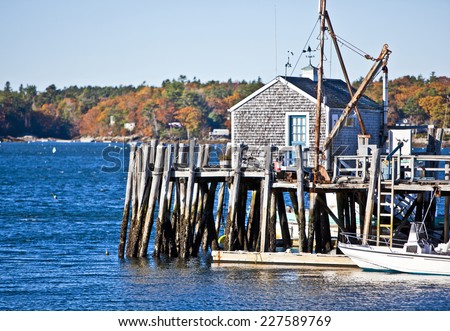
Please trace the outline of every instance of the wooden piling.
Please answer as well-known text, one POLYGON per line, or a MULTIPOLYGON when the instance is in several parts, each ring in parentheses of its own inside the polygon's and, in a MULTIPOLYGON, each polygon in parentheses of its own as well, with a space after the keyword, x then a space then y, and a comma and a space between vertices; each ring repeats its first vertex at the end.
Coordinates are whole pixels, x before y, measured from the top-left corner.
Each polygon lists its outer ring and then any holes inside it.
POLYGON ((370 176, 367 197, 365 212, 364 222, 363 241, 362 239, 363 244, 367 244, 371 228, 373 211, 374 207, 375 199, 375 194, 378 184, 380 169, 380 159, 381 155, 379 149, 373 149, 372 153, 372 157, 370 169, 370 176))
POLYGON ((239 191, 241 175, 242 151, 243 147, 244 146, 240 145, 234 148, 233 155, 233 173, 234 171, 232 186, 229 199, 228 206, 228 213, 226 223, 226 235, 225 246, 228 251, 233 247, 236 235, 236 217, 237 205, 239 197, 239 191))
POLYGON ((133 186, 133 172, 135 160, 136 145, 131 145, 130 150, 128 171, 127 178, 125 200, 122 219, 121 225, 120 240, 118 248, 118 254, 119 258, 123 258, 125 253, 125 248, 129 218, 131 201, 133 186))
MULTIPOLYGON (((179 207, 177 228, 177 232, 176 239, 177 249, 180 255, 184 257, 186 256, 185 249, 186 251, 186 218, 185 214, 186 206, 186 178, 177 178, 177 191, 178 195, 177 198, 179 202, 179 207)), ((187 146, 184 144, 180 144, 179 152, 178 157, 178 161, 180 165, 184 165, 188 160, 187 146)))
MULTIPOLYGON (((319 212, 320 222, 320 233, 321 235, 320 250, 315 249, 317 253, 329 253, 333 249, 331 241, 331 237, 329 217, 330 212, 327 212, 327 208, 318 208, 319 212)), ((326 193, 321 193, 317 195, 316 200, 320 199, 325 202, 325 206, 327 206, 326 199, 326 193)))
MULTIPOLYGON (((193 230, 196 229, 198 222, 201 217, 202 210, 203 206, 203 197, 204 191, 202 192, 199 188, 199 183, 194 180, 193 187, 191 207, 190 214, 190 226, 193 230)), ((201 144, 202 145, 198 145, 198 150, 196 162, 195 169, 201 169, 202 165, 205 148, 205 145, 201 144)))
POLYGON ((284 197, 283 193, 282 192, 278 192, 276 193, 277 197, 277 207, 280 225, 282 237, 283 244, 283 248, 286 249, 291 248, 292 246, 291 234, 289 228, 284 197))
MULTIPOLYGON (((206 183, 202 183, 201 188, 203 199, 203 207, 201 217, 199 221, 198 229, 196 233, 194 242, 192 250, 192 255, 195 256, 197 255, 200 245, 204 235, 204 233, 208 223, 213 224, 211 221, 212 219, 214 203, 216 189, 217 187, 217 182, 212 182, 209 188, 206 183)), ((210 226, 209 231, 213 231, 214 226, 210 226)), ((214 237, 214 233, 211 233, 212 237, 214 237)), ((217 239, 217 235, 215 235, 215 239, 217 239)))
MULTIPOLYGON (((306 222, 304 202, 304 181, 303 158, 302 145, 295 145, 296 163, 297 187, 297 203, 296 213, 299 232, 299 252, 305 252, 307 249, 306 233, 305 232, 306 222)), ((291 200, 294 205, 293 196, 291 193, 291 200)))
POLYGON ((207 226, 207 241, 210 246, 211 250, 219 250, 218 240, 218 236, 219 234, 216 230, 214 218, 214 204, 217 190, 218 182, 212 182, 210 185, 208 199, 206 203, 207 221, 206 228, 207 226))
POLYGON ((267 235, 269 219, 270 197, 272 177, 272 146, 265 147, 265 163, 264 178, 261 183, 261 213, 260 236, 260 251, 265 253, 267 242, 267 235))
POLYGON ((138 218, 139 212, 139 207, 142 200, 140 196, 140 183, 139 181, 141 177, 140 175, 142 171, 142 149, 140 148, 136 150, 135 161, 135 166, 133 172, 132 214, 131 216, 130 227, 126 249, 126 257, 136 257, 141 229, 141 219, 138 218))
MULTIPOLYGON (((450 205, 450 198, 447 194, 444 199, 444 227, 443 242, 445 243, 449 241, 449 217, 450 209, 449 211, 450 205)), ((449 162, 445 162, 445 180, 450 180, 450 166, 449 162)))
POLYGON ((268 234, 269 240, 268 251, 271 252, 275 252, 276 250, 276 211, 277 201, 275 192, 272 191, 270 194, 270 207, 269 211, 268 230, 268 234))
POLYGON ((246 183, 242 183, 240 190, 238 204, 238 208, 236 214, 236 225, 237 245, 237 249, 242 250, 247 250, 247 239, 246 234, 245 227, 247 212, 248 187, 246 183))
POLYGON ((225 192, 227 188, 227 183, 223 181, 220 185, 218 194, 218 198, 216 211, 215 220, 215 228, 217 233, 219 235, 223 217, 223 209, 225 196, 225 192))
MULTIPOLYGON (((172 167, 173 159, 171 156, 171 151, 172 149, 170 145, 165 151, 163 175, 160 187, 158 215, 156 227, 156 232, 155 239, 153 256, 159 257, 161 252, 161 247, 163 242, 164 236, 172 245, 173 248, 175 244, 170 221, 170 211, 167 209, 171 207, 169 206, 167 196, 169 188, 170 178, 170 172, 172 167)), ((174 253, 170 254, 173 255, 174 253)))
MULTIPOLYGON (((280 221, 284 250, 292 246, 287 219, 285 197, 289 192, 291 202, 296 214, 299 227, 299 252, 327 253, 332 249, 329 216, 339 225, 339 231, 356 232, 356 203, 359 203, 361 224, 360 231, 366 241, 371 232, 370 227, 374 208, 375 194, 378 184, 385 186, 386 182, 379 182, 380 150, 373 150, 369 181, 351 174, 346 178, 336 169, 333 183, 317 183, 310 189, 310 218, 307 236, 304 203, 304 191, 309 183, 303 171, 302 150, 300 146, 295 147, 297 166, 295 170, 289 165, 276 174, 273 170, 272 159, 273 146, 267 146, 263 152, 241 145, 233 147, 233 169, 209 165, 209 145, 196 145, 194 141, 187 145, 162 145, 154 142, 131 147, 124 206, 118 250, 119 257, 146 257, 150 241, 154 236, 153 255, 157 258, 165 254, 171 257, 177 256, 184 258, 197 255, 201 247, 205 250, 219 250, 218 239, 225 213, 226 250, 256 251, 256 256, 262 252, 273 252, 277 251, 276 232, 277 214, 280 221), (337 216, 327 207, 326 192, 337 192, 338 212, 337 216), (155 216, 156 220, 156 234, 151 235, 155 216), (158 212, 156 217, 156 204, 158 202, 158 212)), ((426 213, 432 213, 432 206, 424 201, 424 193, 429 194, 429 188, 415 184, 413 177, 410 183, 391 183, 400 187, 410 184, 418 198, 407 208, 401 223, 405 225, 414 211, 418 220, 422 220, 426 213)), ((446 201, 443 239, 448 240, 448 217, 450 185, 439 181, 439 188, 446 201)), ((446 160, 445 181, 450 181, 450 157, 446 160)), ((440 171, 440 164, 436 164, 427 171, 440 171)), ((429 158, 426 162, 436 162, 436 158, 429 158)))
POLYGON ((161 181, 165 154, 166 146, 162 145, 158 145, 157 149, 155 162, 154 169, 152 173, 152 179, 149 199, 148 206, 144 221, 138 255, 139 257, 143 257, 147 256, 147 252, 148 248, 149 240, 153 226, 154 220, 154 213, 157 199, 159 198, 159 192, 161 181))
POLYGON ((247 227, 247 248, 250 252, 256 250, 257 241, 260 229, 259 225, 260 213, 260 193, 259 195, 260 190, 253 190, 252 193, 249 212, 247 227))
POLYGON ((308 241, 307 252, 312 253, 314 249, 314 242, 316 223, 318 219, 317 214, 316 205, 316 197, 317 193, 313 192, 310 192, 310 205, 309 212, 308 233, 308 241))

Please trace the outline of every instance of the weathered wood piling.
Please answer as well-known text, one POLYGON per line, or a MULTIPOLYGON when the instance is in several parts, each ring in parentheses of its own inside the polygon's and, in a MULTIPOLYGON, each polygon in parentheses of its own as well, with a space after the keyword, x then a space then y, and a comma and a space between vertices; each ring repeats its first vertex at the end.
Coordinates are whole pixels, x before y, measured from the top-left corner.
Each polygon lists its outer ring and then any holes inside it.
MULTIPOLYGON (((149 253, 149 247, 153 247, 153 255, 158 257, 162 254, 184 258, 197 255, 199 250, 219 249, 219 237, 224 235, 223 250, 268 251, 274 253, 277 249, 276 225, 279 221, 281 232, 281 239, 277 244, 285 249, 291 248, 293 244, 287 218, 286 208, 294 210, 300 230, 300 251, 307 251, 305 226, 306 228, 304 195, 305 186, 301 146, 291 150, 293 157, 292 171, 287 176, 285 172, 281 175, 288 178, 275 178, 281 174, 275 171, 273 164, 277 148, 269 146, 252 150, 243 145, 222 147, 198 144, 194 140, 187 144, 159 144, 155 141, 130 148, 129 168, 118 255, 122 257, 146 257, 149 253), (218 163, 218 157, 225 157, 232 154, 232 167, 221 167, 218 163)), ((327 236, 326 241, 330 241, 329 229, 325 232, 321 229, 328 224, 321 216, 316 225, 311 228, 314 233, 327 236)), ((316 247, 323 251, 323 245, 319 243, 316 247)), ((314 234, 309 232, 309 239, 314 238, 314 234)))
MULTIPOLYGON (((301 146, 289 147, 254 147, 242 145, 217 146, 198 144, 194 140, 188 143, 164 144, 156 141, 138 146, 131 146, 124 206, 118 250, 119 257, 146 257, 149 253, 156 257, 163 254, 184 259, 197 255, 200 250, 213 250, 263 252, 289 251, 327 253, 334 249, 334 242, 331 230, 330 219, 338 228, 338 240, 343 232, 359 233, 364 243, 376 236, 378 245, 381 239, 391 241, 414 217, 418 222, 425 218, 428 224, 433 224, 437 195, 445 196, 445 210, 449 210, 450 182, 450 157, 440 156, 436 146, 434 155, 414 156, 392 156, 392 172, 389 178, 380 175, 380 165, 388 159, 374 146, 368 155, 342 156, 334 158, 333 179, 325 179, 326 173, 319 182, 310 181, 312 171, 306 167, 301 146), (297 243, 292 240, 292 223, 288 223, 288 215, 295 216, 298 233, 297 243), (423 164, 427 177, 416 177, 417 164, 423 164), (333 211, 328 202, 328 192, 335 195, 337 203, 333 211), (231 158, 232 165, 219 166, 219 158, 231 158), (403 200, 412 197, 410 202, 403 200)), ((445 216, 443 239, 448 239, 448 215, 445 216)))

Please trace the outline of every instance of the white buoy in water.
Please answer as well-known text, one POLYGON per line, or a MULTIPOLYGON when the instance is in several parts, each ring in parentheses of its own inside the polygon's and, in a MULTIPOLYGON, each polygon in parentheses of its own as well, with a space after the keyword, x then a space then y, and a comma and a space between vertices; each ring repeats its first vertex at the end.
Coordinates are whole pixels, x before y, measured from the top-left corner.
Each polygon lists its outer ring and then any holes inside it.
POLYGON ((52 153, 56 153, 56 147, 54 147, 53 146, 52 153))

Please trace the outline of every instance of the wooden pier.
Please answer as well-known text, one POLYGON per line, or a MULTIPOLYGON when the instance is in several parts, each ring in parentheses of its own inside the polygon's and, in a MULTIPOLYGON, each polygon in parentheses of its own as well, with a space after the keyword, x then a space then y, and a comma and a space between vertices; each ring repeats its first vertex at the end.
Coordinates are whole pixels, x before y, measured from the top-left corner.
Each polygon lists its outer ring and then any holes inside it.
MULTIPOLYGON (((340 232, 356 232, 365 237, 374 236, 383 241, 390 241, 401 233, 412 217, 416 219, 428 218, 428 224, 432 227, 437 196, 446 196, 446 209, 450 192, 450 157, 435 155, 390 156, 388 160, 375 147, 369 147, 364 155, 335 157, 333 173, 321 172, 318 181, 313 182, 311 170, 307 166, 307 157, 301 147, 256 147, 241 145, 218 146, 198 144, 193 140, 188 144, 160 144, 153 142, 131 147, 126 194, 118 253, 119 257, 146 257, 149 253, 158 258, 162 254, 183 259, 197 255, 200 249, 212 251, 213 260, 224 262, 234 256, 234 262, 252 261, 262 263, 317 264, 328 256, 330 265, 352 265, 347 259, 328 254, 334 249, 330 231, 330 221, 336 223, 340 232), (294 210, 298 228, 298 246, 293 247, 287 216, 287 208, 294 210), (327 203, 327 192, 336 194, 337 210, 333 211, 327 203), (281 231, 281 245, 277 246, 276 231, 277 222, 281 231), (309 194, 309 216, 306 220, 305 201, 309 194), (319 258, 304 253, 320 253, 319 258), (148 252, 151 239, 153 251, 148 252), (265 257, 259 261, 256 257, 265 257)), ((443 224, 443 237, 448 236, 448 217, 443 224)))

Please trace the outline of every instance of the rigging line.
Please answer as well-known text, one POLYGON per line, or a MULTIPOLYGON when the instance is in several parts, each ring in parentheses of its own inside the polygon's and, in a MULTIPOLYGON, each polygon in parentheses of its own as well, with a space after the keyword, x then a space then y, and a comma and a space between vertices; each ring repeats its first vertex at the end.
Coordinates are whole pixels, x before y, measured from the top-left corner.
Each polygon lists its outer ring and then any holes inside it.
POLYGON ((306 43, 301 52, 292 70, 290 75, 292 76, 304 52, 303 52, 306 48, 309 43, 310 40, 320 20, 320 16, 319 16, 308 38, 306 43))
POLYGON ((362 50, 356 46, 339 36, 335 35, 339 42, 340 41, 342 45, 348 48, 358 54, 368 59, 374 60, 372 56, 371 56, 366 52, 362 50))
POLYGON ((435 199, 438 189, 438 187, 434 187, 433 194, 430 200, 430 202, 425 214, 424 214, 423 218, 421 222, 421 228, 422 226, 425 230, 425 233, 428 239, 428 234, 426 230, 426 226, 425 228, 424 225, 426 218, 427 217, 431 207, 434 199, 435 199))

